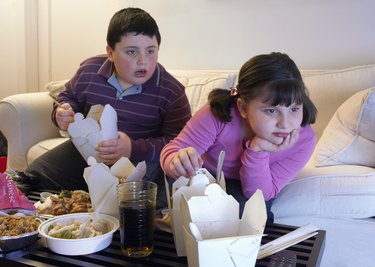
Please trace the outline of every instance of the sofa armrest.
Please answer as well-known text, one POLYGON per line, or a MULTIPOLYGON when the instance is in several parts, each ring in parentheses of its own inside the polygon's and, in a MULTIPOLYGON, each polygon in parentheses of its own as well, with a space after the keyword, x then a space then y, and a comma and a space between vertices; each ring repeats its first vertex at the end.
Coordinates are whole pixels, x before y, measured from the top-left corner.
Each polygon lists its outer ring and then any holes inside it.
POLYGON ((37 92, 33 93, 18 94, 9 96, 0 101, 0 130, 8 141, 8 155, 7 168, 22 171, 27 167, 27 153, 30 147, 42 140, 50 138, 59 137, 59 130, 53 123, 50 117, 53 105, 53 99, 48 92, 37 92))

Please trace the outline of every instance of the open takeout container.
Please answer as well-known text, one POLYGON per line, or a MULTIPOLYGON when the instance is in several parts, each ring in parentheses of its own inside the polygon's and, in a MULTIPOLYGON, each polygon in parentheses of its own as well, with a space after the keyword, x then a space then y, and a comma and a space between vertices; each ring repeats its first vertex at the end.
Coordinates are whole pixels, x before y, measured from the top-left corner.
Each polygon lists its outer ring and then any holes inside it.
POLYGON ((127 157, 123 157, 110 167, 101 162, 97 162, 94 157, 89 157, 88 162, 89 166, 84 169, 83 176, 87 184, 90 197, 93 208, 94 211, 98 210, 103 214, 113 216, 119 219, 120 217, 117 198, 117 186, 122 178, 125 181, 137 181, 142 179, 146 173, 147 167, 145 161, 139 162, 135 167, 127 157))
POLYGON ((172 195, 170 192, 167 180, 165 178, 166 191, 168 203, 168 207, 170 211, 171 217, 171 225, 177 256, 186 256, 185 244, 184 239, 182 221, 181 219, 180 202, 182 196, 184 193, 185 198, 188 199, 193 196, 200 196, 204 195, 205 189, 209 183, 219 184, 222 189, 225 190, 225 179, 222 171, 219 181, 214 178, 206 168, 202 168, 198 170, 196 175, 190 178, 190 179, 182 176, 177 179, 172 185, 172 195))
POLYGON ((222 266, 245 267, 254 266, 256 261, 267 217, 265 202, 261 191, 257 190, 250 199, 246 202, 242 217, 239 219, 239 204, 231 195, 227 195, 217 184, 211 184, 206 187, 205 196, 193 196, 187 199, 184 194, 180 201, 184 239, 189 267, 201 266, 199 267, 222 266))
POLYGON ((89 157, 94 157, 99 162, 101 161, 97 154, 96 148, 97 144, 103 140, 115 139, 118 138, 117 117, 117 113, 111 105, 107 104, 104 106, 98 104, 91 107, 86 117, 86 119, 82 113, 77 112, 74 116, 74 122, 70 123, 67 130, 71 139, 71 140, 84 159, 87 161, 89 157))
MULTIPOLYGON (((14 236, 0 236, 0 252, 8 252, 17 250, 30 246, 36 242, 38 238, 38 230, 14 236)), ((33 216, 37 213, 35 211, 18 209, 18 212, 24 214, 24 216, 33 216)), ((7 213, 12 210, 15 210, 13 209, 8 209, 6 210, 1 210, 1 212, 7 213)))

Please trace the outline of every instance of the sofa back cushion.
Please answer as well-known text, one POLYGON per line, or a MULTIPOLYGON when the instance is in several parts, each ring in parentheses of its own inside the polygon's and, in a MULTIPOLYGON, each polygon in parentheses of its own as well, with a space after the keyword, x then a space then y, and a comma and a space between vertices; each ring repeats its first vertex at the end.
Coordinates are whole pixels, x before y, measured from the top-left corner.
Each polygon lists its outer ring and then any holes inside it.
POLYGON ((229 89, 235 85, 237 75, 235 71, 217 71, 219 72, 211 71, 182 71, 172 70, 171 73, 175 77, 185 86, 185 91, 189 101, 191 107, 192 115, 207 102, 209 93, 214 89, 218 88, 225 89, 229 89))
MULTIPOLYGON (((324 129, 339 106, 352 95, 357 92, 371 87, 375 85, 375 64, 371 65, 367 65, 341 69, 323 70, 310 70, 306 69, 301 71, 304 81, 309 91, 311 98, 318 110, 318 117, 316 122, 313 127, 317 135, 317 139, 319 139, 324 129)), ((229 89, 237 84, 238 74, 238 70, 172 70, 168 71, 181 82, 185 87, 188 98, 191 105, 191 109, 193 114, 206 102, 209 92, 215 88, 229 89)), ((64 89, 63 86, 67 80, 52 82, 47 86, 47 90, 55 97, 60 90, 64 89)))
POLYGON ((305 84, 309 91, 311 98, 318 110, 318 115, 317 120, 313 127, 316 132, 318 141, 323 131, 337 109, 344 101, 357 92, 375 86, 375 64, 371 65, 367 65, 341 69, 314 71, 302 70, 302 73, 305 84))

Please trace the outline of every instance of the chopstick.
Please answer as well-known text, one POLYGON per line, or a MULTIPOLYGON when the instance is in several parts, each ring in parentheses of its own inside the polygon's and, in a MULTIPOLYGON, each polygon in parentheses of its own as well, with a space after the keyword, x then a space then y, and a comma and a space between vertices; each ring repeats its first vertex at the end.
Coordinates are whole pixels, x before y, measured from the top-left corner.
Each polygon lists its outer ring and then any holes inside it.
POLYGON ((64 108, 61 103, 60 103, 55 99, 54 98, 54 102, 58 107, 63 108, 64 108))

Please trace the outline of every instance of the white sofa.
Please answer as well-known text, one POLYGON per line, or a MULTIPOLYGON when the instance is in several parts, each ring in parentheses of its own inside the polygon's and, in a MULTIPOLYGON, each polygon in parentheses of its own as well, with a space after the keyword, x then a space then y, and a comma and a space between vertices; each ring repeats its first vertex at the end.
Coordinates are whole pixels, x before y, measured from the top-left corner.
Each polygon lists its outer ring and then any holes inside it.
MULTIPOLYGON (((370 256, 375 245, 375 220, 369 217, 375 216, 375 148, 371 147, 375 140, 375 129, 375 118, 367 114, 375 114, 372 90, 365 90, 375 86, 375 64, 334 70, 301 70, 312 99, 318 109, 318 118, 314 126, 319 141, 313 156, 300 175, 281 191, 272 208, 277 223, 291 224, 297 226, 312 223, 327 231, 325 251, 320 266, 373 266, 370 256), (363 118, 367 119, 365 130, 356 128, 363 118), (368 105, 365 113, 363 108, 364 104, 368 105), (335 111, 343 104, 340 112, 335 111), (365 131, 365 138, 361 135, 365 131), (356 97, 351 96, 358 93, 356 97), (371 136, 367 136, 369 131, 371 136)), ((53 99, 49 93, 61 88, 63 81, 50 83, 44 92, 14 95, 0 101, 0 130, 8 140, 8 169, 24 170, 28 164, 41 154, 64 141, 58 130, 52 123, 50 117, 53 99)), ((215 87, 228 88, 236 84, 237 70, 170 70, 185 86, 193 113, 206 101, 208 93, 215 87)))

